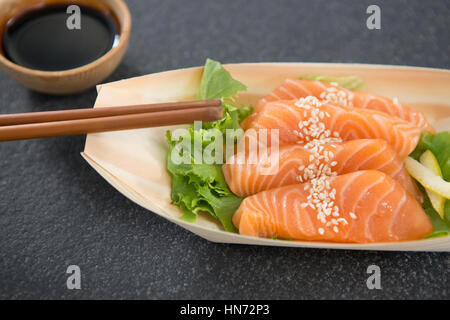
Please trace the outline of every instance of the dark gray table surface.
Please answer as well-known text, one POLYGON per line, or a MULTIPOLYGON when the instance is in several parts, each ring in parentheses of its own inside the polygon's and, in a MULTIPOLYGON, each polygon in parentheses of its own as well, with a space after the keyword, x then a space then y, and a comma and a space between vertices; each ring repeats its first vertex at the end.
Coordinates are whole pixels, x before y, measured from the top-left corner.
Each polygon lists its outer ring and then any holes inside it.
MULTIPOLYGON (((354 298, 449 299, 449 253, 361 252, 262 247, 211 243, 138 206, 120 194, 89 167, 79 154, 84 149, 84 136, 0 143, 0 298, 75 298, 276 299, 328 298, 345 299, 354 298), (368 290, 366 286, 366 268, 372 264, 379 265, 382 273, 382 290, 368 290), (82 289, 71 291, 66 288, 66 268, 72 264, 81 266, 82 289)), ((169 1, 128 0, 134 21, 131 44, 122 64, 105 82, 183 67, 202 65, 208 56, 224 63, 270 61, 349 62, 392 64, 450 68, 450 1, 374 1, 382 8, 382 29, 371 31, 366 28, 366 8, 373 1, 269 1, 253 0, 209 1, 205 0, 169 1)), ((92 106, 96 96, 94 89, 78 95, 57 97, 30 92, 0 72, 0 113, 40 111, 92 106)))

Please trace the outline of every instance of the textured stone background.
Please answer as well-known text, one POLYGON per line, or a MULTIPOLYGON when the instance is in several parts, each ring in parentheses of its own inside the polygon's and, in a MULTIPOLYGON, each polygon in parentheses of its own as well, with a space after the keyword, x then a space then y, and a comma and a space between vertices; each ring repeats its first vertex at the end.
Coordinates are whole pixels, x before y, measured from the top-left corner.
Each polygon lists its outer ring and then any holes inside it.
MULTIPOLYGON (((405 253, 361 252, 295 249, 216 244, 208 242, 141 208, 122 196, 91 169, 78 153, 83 150, 85 137, 78 137, 0 143, 0 298, 183 298, 190 299, 213 298, 223 299, 380 298, 449 298, 449 253, 405 253), (66 290, 66 267, 71 264, 80 265, 82 273, 82 291, 66 290), (366 288, 366 268, 372 263, 382 268, 382 290, 371 291, 366 288)), ((375 1, 382 9, 382 30, 370 31, 365 27, 366 9, 373 1, 269 1, 253 0, 209 1, 205 0, 171 1, 128 0, 134 23, 130 48, 122 64, 107 81, 183 67, 201 65, 208 56, 222 62, 285 61, 354 62, 410 65, 449 68, 449 39, 450 1, 375 1)), ((0 73, 0 111, 6 113, 23 112, 92 106, 96 95, 94 89, 76 96, 54 97, 29 91, 0 73)))

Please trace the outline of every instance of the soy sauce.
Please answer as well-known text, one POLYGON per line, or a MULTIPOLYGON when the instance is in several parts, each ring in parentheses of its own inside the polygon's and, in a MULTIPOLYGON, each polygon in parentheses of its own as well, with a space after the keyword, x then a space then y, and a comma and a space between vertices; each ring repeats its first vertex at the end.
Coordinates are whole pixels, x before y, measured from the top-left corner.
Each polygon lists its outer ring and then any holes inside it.
POLYGON ((80 20, 80 29, 70 29, 66 23, 72 13, 67 13, 68 5, 49 5, 31 10, 17 17, 14 17, 8 21, 3 37, 3 50, 7 58, 18 65, 37 70, 48 71, 61 71, 76 68, 87 64, 101 57, 117 44, 119 37, 118 25, 112 15, 86 6, 78 5, 81 9, 80 20))

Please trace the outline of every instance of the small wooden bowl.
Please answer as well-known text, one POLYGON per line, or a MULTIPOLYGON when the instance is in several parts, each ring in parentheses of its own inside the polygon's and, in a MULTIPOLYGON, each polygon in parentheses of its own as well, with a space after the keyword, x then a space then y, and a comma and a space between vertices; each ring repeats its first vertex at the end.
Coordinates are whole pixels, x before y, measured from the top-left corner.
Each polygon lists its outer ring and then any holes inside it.
POLYGON ((36 91, 45 93, 62 95, 80 92, 92 87, 101 82, 115 70, 121 61, 127 49, 131 30, 131 16, 127 6, 123 0, 43 0, 2 0, 0 3, 0 35, 3 36, 6 24, 9 19, 34 6, 63 3, 85 5, 101 10, 109 11, 117 20, 119 25, 120 39, 118 44, 104 55, 98 59, 84 66, 68 70, 52 72, 35 70, 23 67, 12 62, 5 57, 2 46, 0 44, 0 67, 15 80, 27 87, 36 91))

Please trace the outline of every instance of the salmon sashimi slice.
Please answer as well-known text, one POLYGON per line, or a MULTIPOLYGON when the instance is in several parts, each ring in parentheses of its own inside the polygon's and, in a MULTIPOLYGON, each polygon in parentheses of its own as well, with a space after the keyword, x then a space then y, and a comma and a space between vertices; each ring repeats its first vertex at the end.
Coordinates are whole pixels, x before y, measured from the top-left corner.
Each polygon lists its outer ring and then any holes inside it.
MULTIPOLYGON (((400 118, 408 121, 414 124, 421 129, 433 132, 436 130, 427 122, 424 114, 399 103, 397 99, 392 100, 388 98, 365 92, 361 92, 351 91, 333 84, 319 81, 303 80, 287 79, 283 84, 268 95, 260 100, 255 108, 255 114, 260 111, 267 102, 282 100, 298 99, 309 96, 313 96, 329 102, 346 106, 352 106, 358 108, 369 109, 383 112, 400 118)), ((246 121, 250 122, 254 115, 246 121)))
POLYGON ((416 185, 405 169, 403 163, 385 140, 377 139, 359 139, 344 142, 320 144, 314 143, 302 145, 296 144, 284 145, 278 151, 278 167, 275 172, 268 174, 264 171, 260 161, 241 151, 229 158, 222 168, 226 181, 232 192, 239 196, 244 197, 266 190, 296 183, 306 182, 321 175, 334 173, 338 175, 361 170, 375 169, 385 173, 394 179, 418 200, 422 202, 422 196, 416 185))
MULTIPOLYGON (((408 156, 417 145, 420 135, 420 129, 408 121, 373 110, 361 109, 328 103, 322 103, 316 98, 311 96, 297 100, 283 100, 266 103, 253 120, 244 127, 246 131, 244 138, 239 142, 247 144, 249 139, 253 141, 256 133, 262 129, 277 129, 279 137, 279 145, 298 143, 307 143, 313 140, 337 137, 345 141, 359 139, 384 139, 396 151, 402 160, 408 156)), ((266 146, 270 145, 269 139, 266 146)))
POLYGON ((283 239, 355 243, 366 243, 417 240, 432 232, 433 228, 426 214, 418 202, 397 183, 387 175, 379 171, 373 170, 366 170, 333 177, 321 177, 306 183, 290 185, 261 192, 244 199, 233 217, 233 222, 242 235, 268 238, 275 237, 283 239))

